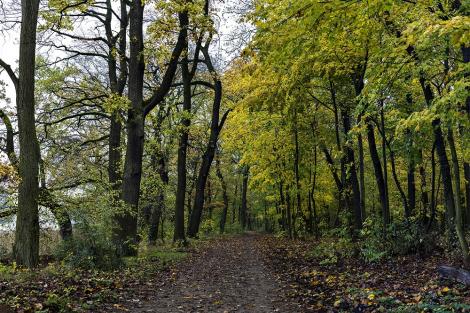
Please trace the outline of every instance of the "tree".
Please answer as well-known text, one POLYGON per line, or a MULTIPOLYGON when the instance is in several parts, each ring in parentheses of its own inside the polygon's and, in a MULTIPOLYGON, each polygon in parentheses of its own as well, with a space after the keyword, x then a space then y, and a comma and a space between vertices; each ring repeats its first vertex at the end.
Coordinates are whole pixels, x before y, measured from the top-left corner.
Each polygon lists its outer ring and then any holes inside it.
POLYGON ((19 157, 18 168, 20 180, 18 192, 18 206, 14 250, 15 259, 18 264, 31 268, 37 266, 39 261, 39 217, 38 208, 39 186, 39 147, 36 133, 34 88, 35 84, 36 28, 38 22, 39 0, 21 0, 21 24, 18 70, 18 78, 8 64, 0 60, 0 64, 9 75, 16 89, 16 104, 18 120, 20 156, 19 157))

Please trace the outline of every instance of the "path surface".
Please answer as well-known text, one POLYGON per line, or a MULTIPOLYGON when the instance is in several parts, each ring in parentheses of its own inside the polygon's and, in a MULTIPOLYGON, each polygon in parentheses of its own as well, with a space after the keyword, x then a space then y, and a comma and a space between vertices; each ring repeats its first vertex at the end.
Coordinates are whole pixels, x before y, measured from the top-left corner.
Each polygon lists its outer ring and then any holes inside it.
POLYGON ((282 297, 281 284, 276 280, 276 276, 263 264, 263 257, 258 247, 261 243, 259 235, 252 234, 233 238, 216 240, 211 247, 199 254, 189 262, 180 265, 170 282, 158 288, 154 299, 132 310, 132 312, 150 312, 187 313, 198 312, 217 313, 241 312, 266 313, 270 312, 293 313, 300 312, 297 306, 282 297))

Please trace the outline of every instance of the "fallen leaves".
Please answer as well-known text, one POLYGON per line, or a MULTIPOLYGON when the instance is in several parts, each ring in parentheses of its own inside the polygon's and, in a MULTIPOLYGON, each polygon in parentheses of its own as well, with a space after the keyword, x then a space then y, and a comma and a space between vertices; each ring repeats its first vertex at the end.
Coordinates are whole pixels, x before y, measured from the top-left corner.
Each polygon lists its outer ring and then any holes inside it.
POLYGON ((266 237, 263 243, 262 248, 266 256, 266 261, 279 275, 281 281, 285 281, 284 286, 284 292, 297 301, 301 303, 304 312, 460 312, 470 312, 470 291, 462 285, 441 280, 436 271, 437 266, 449 260, 443 260, 441 255, 433 255, 422 259, 417 256, 409 256, 401 257, 374 264, 366 263, 354 258, 346 259, 337 264, 321 264, 321 260, 313 258, 309 253, 316 243, 311 241, 293 241, 266 237))

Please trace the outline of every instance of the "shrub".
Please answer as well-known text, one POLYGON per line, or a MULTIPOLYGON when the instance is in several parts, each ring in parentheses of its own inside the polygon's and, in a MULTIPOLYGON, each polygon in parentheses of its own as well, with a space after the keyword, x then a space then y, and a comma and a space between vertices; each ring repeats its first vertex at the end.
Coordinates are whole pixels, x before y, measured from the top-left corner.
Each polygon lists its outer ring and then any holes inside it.
POLYGON ((212 219, 207 219, 203 221, 200 228, 202 233, 206 234, 206 235, 211 233, 215 231, 217 228, 216 222, 212 219))
POLYGON ((406 220, 393 222, 384 230, 381 221, 369 217, 366 220, 360 233, 360 246, 361 256, 368 262, 376 262, 390 256, 401 255, 405 255, 413 253, 426 253, 432 250, 433 241, 429 237, 423 230, 418 222, 411 220, 406 220))
POLYGON ((314 249, 310 252, 309 256, 318 259, 320 265, 331 265, 336 264, 346 258, 352 257, 354 254, 354 245, 350 237, 347 233, 347 228, 338 228, 329 233, 329 237, 324 239, 316 245, 314 249))
POLYGON ((80 225, 75 227, 74 237, 64 241, 60 244, 56 252, 56 256, 68 266, 86 269, 95 269, 110 270, 118 267, 123 264, 121 257, 118 255, 116 247, 111 242, 105 234, 94 227, 80 225))

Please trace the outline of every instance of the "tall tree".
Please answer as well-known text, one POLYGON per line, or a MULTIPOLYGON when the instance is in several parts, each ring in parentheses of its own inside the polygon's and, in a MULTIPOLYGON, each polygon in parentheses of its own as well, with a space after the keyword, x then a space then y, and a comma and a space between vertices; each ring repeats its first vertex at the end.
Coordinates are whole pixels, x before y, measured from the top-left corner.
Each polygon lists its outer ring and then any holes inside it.
POLYGON ((0 61, 0 65, 7 71, 16 89, 16 104, 18 120, 20 156, 18 166, 20 181, 18 192, 18 206, 14 250, 15 259, 17 263, 31 268, 37 266, 39 261, 39 217, 38 208, 39 186, 39 146, 36 133, 35 110, 35 74, 36 40, 39 6, 39 0, 21 0, 21 24, 18 69, 18 78, 5 62, 0 61))

